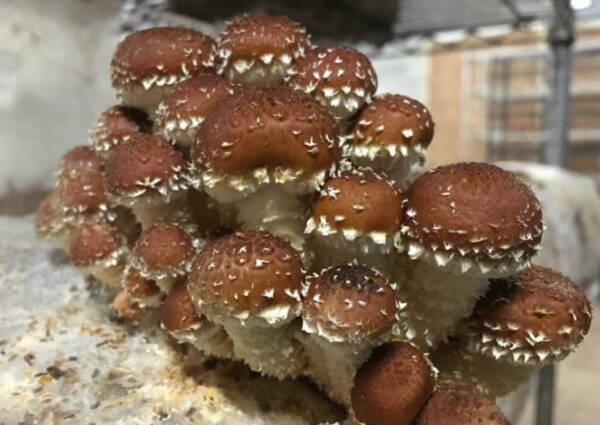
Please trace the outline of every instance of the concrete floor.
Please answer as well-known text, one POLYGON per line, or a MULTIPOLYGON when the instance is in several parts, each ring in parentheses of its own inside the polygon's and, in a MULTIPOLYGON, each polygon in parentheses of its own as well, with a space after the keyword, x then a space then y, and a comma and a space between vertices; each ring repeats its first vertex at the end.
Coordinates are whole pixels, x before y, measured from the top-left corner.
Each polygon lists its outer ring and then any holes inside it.
MULTIPOLYGON (((554 419, 554 425, 600 425, 600 304, 597 303, 594 307, 595 316, 589 333, 577 352, 572 354, 558 365, 556 385, 554 419)), ((523 414, 517 425, 535 425, 534 412, 534 399, 530 396, 523 414)))

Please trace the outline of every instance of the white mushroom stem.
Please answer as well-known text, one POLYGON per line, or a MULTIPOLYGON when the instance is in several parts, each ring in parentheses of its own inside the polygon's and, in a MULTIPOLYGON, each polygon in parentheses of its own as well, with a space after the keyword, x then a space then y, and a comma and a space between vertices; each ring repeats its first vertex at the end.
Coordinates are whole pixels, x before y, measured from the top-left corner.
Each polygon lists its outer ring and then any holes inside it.
POLYGON ((154 223, 158 221, 168 221, 169 217, 177 215, 185 205, 183 198, 175 195, 168 203, 165 199, 158 195, 147 195, 135 199, 129 206, 143 230, 148 229, 154 223))
POLYGON ((83 274, 87 276, 92 276, 102 283, 116 289, 122 289, 124 272, 124 266, 121 264, 113 265, 99 264, 86 267, 82 269, 83 274))
POLYGON ((462 318, 468 317, 471 313, 478 298, 484 294, 488 286, 488 280, 484 277, 469 275, 457 275, 422 260, 411 260, 401 256, 394 272, 394 281, 398 283, 399 297, 407 302, 402 319, 409 323, 409 328, 413 330, 410 335, 402 335, 424 351, 429 351, 453 333, 462 318))
POLYGON ((296 378, 304 369, 306 361, 300 344, 292 338, 294 325, 286 321, 269 324, 264 318, 254 317, 243 321, 235 317, 220 317, 218 320, 222 325, 229 337, 233 342, 234 357, 242 360, 253 370, 279 379, 296 378))
POLYGON ((204 354, 221 358, 233 358, 233 344, 222 327, 207 321, 204 321, 185 331, 173 332, 167 332, 179 343, 188 343, 192 345, 204 354))
POLYGON ((354 344, 347 342, 333 342, 316 334, 298 333, 298 339, 302 344, 308 360, 308 366, 304 373, 311 378, 334 400, 347 406, 350 406, 350 396, 355 374, 363 362, 367 360, 373 350, 373 345, 367 342, 360 344, 354 344))

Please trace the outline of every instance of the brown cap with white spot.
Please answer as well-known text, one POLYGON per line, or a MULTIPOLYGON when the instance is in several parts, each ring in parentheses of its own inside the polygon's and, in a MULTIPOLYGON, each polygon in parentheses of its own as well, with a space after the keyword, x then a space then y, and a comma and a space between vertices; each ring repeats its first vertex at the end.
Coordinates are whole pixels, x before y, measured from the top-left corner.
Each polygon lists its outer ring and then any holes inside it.
POLYGON ((89 219, 71 229, 69 237, 69 250, 72 263, 77 267, 86 267, 98 265, 107 266, 117 265, 126 251, 126 238, 108 223, 102 220, 93 219, 89 219))
POLYGON ((374 242, 383 244, 392 238, 399 229, 401 213, 401 195, 391 182, 387 178, 368 169, 356 169, 349 171, 345 171, 327 180, 313 206, 311 216, 308 221, 306 229, 307 233, 317 232, 323 235, 341 233, 348 239, 352 240, 361 235, 366 235, 372 238, 374 242))
POLYGON ((490 277, 510 275, 529 266, 529 261, 539 248, 543 231, 542 212, 539 202, 531 190, 511 173, 492 165, 483 163, 458 163, 433 169, 416 179, 407 190, 403 205, 402 234, 402 247, 412 259, 423 258, 440 267, 447 267, 456 273, 468 273, 490 277))
POLYGON ((377 77, 369 59, 357 50, 350 47, 337 46, 339 47, 316 47, 308 51, 304 57, 298 60, 294 66, 289 70, 286 79, 286 84, 290 87, 310 95, 330 110, 337 119, 347 119, 360 110, 365 104, 369 102, 377 87, 377 77))
POLYGON ((215 73, 215 61, 216 45, 212 38, 195 30, 175 27, 156 27, 135 32, 129 35, 118 45, 111 62, 111 81, 118 95, 137 86, 146 90, 156 86, 160 87, 173 85, 201 73, 215 73))
POLYGON ((187 189, 186 168, 186 162, 182 155, 168 143, 159 137, 147 134, 140 134, 127 143, 118 145, 110 151, 105 163, 105 187, 110 197, 136 198, 149 192, 155 192, 165 197, 169 197, 172 192, 187 189))
POLYGON ((589 329, 592 317, 590 303, 582 289, 566 277, 548 268, 533 266, 531 268, 508 278, 490 280, 490 287, 486 295, 477 302, 475 309, 467 324, 468 346, 470 350, 505 361, 517 364, 532 364, 547 363, 560 360, 569 354, 583 339, 589 329))
POLYGON ((362 343, 391 330, 396 320, 397 309, 394 291, 381 273, 367 266, 355 264, 348 264, 325 269, 319 274, 307 278, 307 289, 306 294, 303 298, 303 330, 309 333, 319 335, 333 342, 347 341, 362 343))
POLYGON ((127 266, 125 272, 123 285, 129 296, 133 299, 137 299, 142 300, 154 297, 160 293, 160 289, 153 280, 146 279, 141 275, 139 271, 132 267, 127 266))
POLYGON ((198 327, 202 319, 196 312, 185 283, 180 283, 172 288, 166 297, 160 309, 160 320, 161 324, 167 331, 176 333, 179 332, 185 332, 198 327))
POLYGON ((199 311, 210 311, 214 314, 234 316, 242 320, 252 317, 261 317, 271 324, 286 320, 299 314, 300 302, 300 291, 303 280, 303 273, 301 261, 297 253, 285 240, 264 232, 249 231, 244 233, 236 232, 208 242, 195 259, 188 281, 188 290, 199 311))
POLYGON ((285 16, 277 15, 256 14, 258 15, 245 15, 234 19, 220 36, 218 51, 221 72, 231 80, 250 85, 265 85, 281 84, 286 71, 296 59, 302 56, 309 45, 309 38, 303 26, 285 16))
POLYGON ((352 132, 351 149, 360 153, 361 149, 367 154, 370 149, 386 149, 392 157, 396 155, 407 156, 411 150, 421 155, 432 139, 434 132, 434 125, 429 112, 421 103, 414 99, 405 96, 393 94, 377 95, 370 104, 361 111, 356 120, 352 132))
POLYGON ((81 168, 74 169, 60 178, 56 191, 58 204, 65 216, 76 214, 89 213, 93 213, 107 210, 109 202, 107 198, 104 186, 102 172, 94 168, 81 168))
POLYGON ((227 99, 208 116, 199 130, 192 154, 196 168, 202 172, 204 184, 209 187, 229 176, 246 176, 255 179, 257 183, 282 183, 302 177, 310 178, 322 183, 326 172, 334 166, 339 156, 339 131, 331 115, 315 101, 304 95, 282 87, 270 88, 248 89, 227 99))
POLYGON ((355 377, 351 395, 353 413, 358 420, 366 425, 410 425, 415 417, 432 394, 434 385, 434 372, 428 360, 419 349, 405 342, 397 342, 384 345, 376 349, 370 358, 359 369, 355 377))
POLYGON ((436 385, 436 390, 420 413, 413 425, 510 425, 503 414, 493 401, 474 385, 460 381, 442 381, 436 385))
POLYGON ((158 279, 168 276, 176 277, 185 275, 189 272, 195 252, 194 246, 191 238, 182 228, 175 224, 164 222, 157 222, 141 233, 133 248, 132 255, 132 265, 141 272, 143 276, 158 279))
POLYGON ((129 140, 134 136, 141 132, 148 132, 151 128, 151 124, 145 112, 134 108, 126 107, 117 105, 109 108, 103 111, 93 127, 90 131, 90 140, 93 149, 101 155, 103 155, 115 146, 129 140))
POLYGON ((65 153, 60 160, 56 172, 59 179, 67 177, 72 173, 82 169, 91 170, 101 172, 103 168, 103 161, 94 151, 90 146, 76 146, 65 153))

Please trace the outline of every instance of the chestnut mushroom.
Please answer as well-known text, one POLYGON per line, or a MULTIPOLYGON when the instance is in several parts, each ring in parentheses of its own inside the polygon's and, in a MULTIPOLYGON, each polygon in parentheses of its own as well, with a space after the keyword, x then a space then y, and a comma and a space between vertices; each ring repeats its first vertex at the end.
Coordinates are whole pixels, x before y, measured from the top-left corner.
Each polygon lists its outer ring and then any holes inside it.
POLYGON ((144 278, 139 272, 129 264, 125 267, 123 281, 123 287, 125 290, 129 299, 143 309, 148 308, 152 308, 160 306, 162 300, 161 291, 154 280, 144 278))
POLYGON ((100 157, 105 158, 110 150, 114 147, 120 144, 128 141, 139 133, 147 133, 151 128, 151 124, 145 112, 134 108, 127 107, 116 105, 105 110, 101 113, 94 126, 89 132, 90 143, 93 149, 100 157))

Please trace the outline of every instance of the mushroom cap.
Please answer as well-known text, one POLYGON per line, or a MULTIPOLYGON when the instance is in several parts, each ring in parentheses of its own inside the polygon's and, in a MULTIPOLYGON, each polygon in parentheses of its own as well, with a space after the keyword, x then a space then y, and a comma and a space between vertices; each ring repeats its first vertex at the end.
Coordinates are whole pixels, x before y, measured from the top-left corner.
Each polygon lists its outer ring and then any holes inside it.
POLYGON ((93 127, 90 131, 90 139, 92 146, 95 151, 100 153, 105 152, 117 145, 129 140, 134 136, 141 132, 148 132, 151 128, 151 124, 145 112, 134 108, 117 105, 109 108, 103 111, 93 127))
POLYGON ((336 108, 340 105, 344 105, 346 109, 352 114, 365 104, 369 102, 377 87, 377 77, 370 61, 367 57, 354 48, 342 46, 335 47, 316 47, 311 49, 301 58, 297 60, 286 76, 286 82, 289 87, 309 94, 325 106, 336 108))
POLYGON ((60 160, 56 172, 59 179, 69 175, 74 172, 83 169, 101 172, 103 168, 103 161, 94 151, 90 146, 76 146, 65 153, 60 160))
POLYGON ((128 35, 118 45, 111 61, 111 79, 113 87, 119 92, 131 84, 141 83, 146 90, 155 85, 171 85, 201 73, 215 73, 215 64, 216 44, 212 38, 198 31, 176 27, 156 27, 138 31, 128 35))
POLYGON ((432 393, 434 384, 434 375, 428 359, 415 347, 405 342, 396 342, 381 346, 375 349, 370 359, 365 362, 359 369, 354 379, 354 386, 351 392, 352 408, 357 419, 367 425, 410 425, 432 393))
POLYGON ((374 97, 372 102, 360 112, 355 122, 352 132, 352 145, 379 147, 385 147, 392 150, 395 145, 397 150, 393 150, 405 156, 409 148, 419 151, 427 147, 433 138, 434 130, 434 124, 428 109, 418 101, 406 96, 394 94, 382 94, 374 97))
POLYGON ((109 196, 137 197, 144 194, 150 190, 155 190, 164 195, 170 192, 186 188, 185 174, 186 164, 184 157, 162 138, 148 134, 140 134, 127 143, 118 145, 111 150, 106 160, 105 169, 105 186, 109 196))
POLYGON ((548 268, 534 266, 509 278, 490 280, 490 287, 486 295, 478 300, 473 313, 468 322, 469 350, 518 364, 535 364, 559 360, 575 349, 589 330, 592 316, 590 303, 583 290, 568 278, 548 268))
POLYGON ((161 325, 167 330, 171 332, 185 332, 198 326, 201 322, 201 318, 196 312, 185 283, 180 283, 172 288, 165 298, 160 310, 160 317, 161 325))
POLYGON ((103 220, 89 219, 84 221, 79 225, 71 229, 69 237, 69 250, 72 263, 77 267, 86 267, 101 264, 108 266, 116 264, 126 247, 126 239, 115 228, 103 220))
POLYGON ((372 338, 390 330, 397 319, 396 315, 397 311, 395 293, 381 273, 367 266, 355 264, 349 264, 325 269, 319 274, 307 278, 308 289, 303 299, 303 330, 320 335, 333 342, 346 341, 364 342, 365 338, 372 338))
POLYGON ((287 65, 302 55, 309 45, 309 38, 304 27, 286 16, 280 15, 254 14, 256 15, 244 15, 236 18, 230 22, 220 37, 218 53, 224 68, 238 60, 260 60, 267 65, 273 60, 277 60, 287 65))
POLYGON ((38 237, 43 238, 48 238, 64 229, 65 223, 63 219, 63 215, 58 203, 58 191, 53 191, 41 202, 36 211, 35 226, 38 237))
POLYGON ((468 271, 475 261, 480 268, 475 272, 486 273, 492 271, 504 276, 529 265, 529 260, 539 248, 543 231, 542 212, 539 202, 531 190, 511 173, 492 165, 483 163, 458 163, 433 169, 417 178, 408 189, 403 203, 402 234, 404 243, 410 257, 415 259, 427 252, 433 255, 437 264, 443 267, 454 258, 460 259, 462 271, 468 271))
POLYGON ((364 234, 383 235, 383 240, 397 232, 400 224, 402 197, 390 180, 368 169, 357 169, 359 170, 344 171, 326 181, 317 200, 313 204, 312 211, 307 230, 315 229, 322 234, 327 234, 345 231, 354 231, 364 234))
MULTIPOLYGON (((200 312, 209 307, 218 314, 232 314, 243 320, 251 315, 257 315, 269 320, 269 314, 278 313, 287 318, 289 312, 300 305, 300 291, 303 280, 302 264, 298 254, 285 240, 264 232, 249 231, 232 233, 208 242, 195 259, 188 281, 188 289, 200 312)), ((275 322, 280 317, 274 317, 275 322)))
POLYGON ((62 176, 56 189, 58 205, 62 210, 64 214, 92 213, 101 210, 106 210, 108 203, 109 203, 105 191, 102 172, 94 168, 74 168, 69 173, 62 176))
POLYGON ((494 402, 474 385, 459 381, 443 381, 437 384, 434 394, 424 406, 414 424, 420 425, 508 425, 508 422, 494 402))
POLYGON ((339 131, 331 115, 317 103, 308 97, 282 87, 254 88, 243 91, 227 99, 208 116, 199 130, 192 154, 193 160, 198 168, 219 175, 245 175, 259 169, 278 170, 282 172, 292 171, 308 175, 330 169, 335 164, 339 155, 338 143, 339 131))
POLYGON ((160 289, 153 280, 146 279, 133 267, 127 267, 125 271, 124 282, 124 287, 129 295, 131 297, 135 299, 142 299, 154 297, 160 293, 160 289))
POLYGON ((133 265, 147 277, 156 273, 163 273, 179 275, 188 273, 195 251, 193 242, 189 235, 180 227, 176 224, 164 222, 158 222, 152 224, 149 228, 141 233, 133 249, 133 265))
POLYGON ((159 106, 157 112, 157 127, 162 129, 165 134, 177 129, 184 130, 191 127, 195 127, 202 123, 208 114, 225 99, 234 94, 235 85, 224 78, 214 75, 200 75, 176 85, 159 106))

